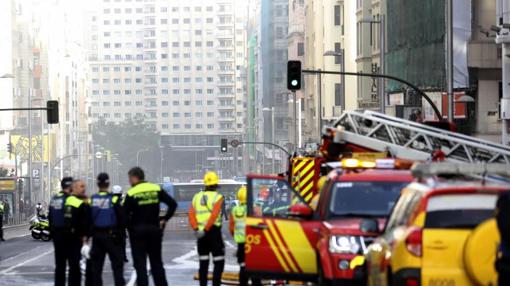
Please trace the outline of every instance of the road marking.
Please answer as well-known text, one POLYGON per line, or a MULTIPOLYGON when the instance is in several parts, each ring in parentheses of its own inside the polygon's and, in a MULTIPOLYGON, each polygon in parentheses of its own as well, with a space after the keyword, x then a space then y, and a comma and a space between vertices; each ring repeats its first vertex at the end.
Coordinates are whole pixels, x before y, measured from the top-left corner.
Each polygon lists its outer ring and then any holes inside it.
POLYGON ((3 271, 0 272, 0 274, 5 274, 19 267, 24 266, 24 265, 32 262, 42 257, 54 252, 54 250, 52 249, 50 250, 32 258, 24 261, 20 263, 3 270, 3 271))
POLYGON ((225 243, 227 246, 227 247, 234 248, 235 250, 236 246, 233 245, 230 241, 226 240, 225 243))
POLYGON ((136 276, 137 278, 136 272, 134 269, 133 272, 131 274, 130 279, 126 285, 127 286, 134 286, 136 282, 136 276))
MULTIPOLYGON (((180 270, 185 269, 196 269, 198 270, 199 265, 198 261, 190 259, 198 255, 196 248, 195 249, 188 252, 183 255, 176 258, 172 259, 172 262, 177 263, 174 265, 164 265, 164 268, 168 270, 176 269, 180 270)), ((230 271, 239 271, 239 265, 225 264, 225 270, 230 271)), ((213 266, 213 263, 210 263, 210 266, 213 266)))
POLYGON ((31 249, 31 250, 19 253, 17 255, 9 257, 10 258, 4 259, 3 260, 0 256, 0 264, 3 264, 14 259, 18 258, 22 256, 38 250, 41 248, 45 248, 45 246, 39 246, 34 249, 31 249))

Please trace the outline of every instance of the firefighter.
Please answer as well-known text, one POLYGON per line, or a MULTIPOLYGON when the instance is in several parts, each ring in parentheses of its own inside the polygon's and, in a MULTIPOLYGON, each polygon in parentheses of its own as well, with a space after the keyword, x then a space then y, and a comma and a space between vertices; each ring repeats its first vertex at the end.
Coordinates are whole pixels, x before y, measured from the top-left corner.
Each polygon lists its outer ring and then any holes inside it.
POLYGON ((510 192, 504 192, 498 199, 496 205, 496 211, 495 215, 497 223, 498 228, 501 236, 501 241, 499 254, 496 263, 496 269, 498 272, 498 285, 502 286, 505 285, 510 285, 510 192))
POLYGON ((91 216, 92 236, 93 242, 90 255, 92 270, 92 285, 98 286, 103 285, 102 280, 102 273, 106 254, 108 254, 113 272, 114 282, 116 286, 120 286, 125 284, 123 273, 124 254, 122 248, 121 237, 118 231, 124 227, 124 219, 123 212, 120 205, 119 197, 107 192, 110 184, 108 173, 100 173, 97 178, 97 184, 99 191, 91 197, 91 216))
POLYGON ((313 197, 310 203, 311 208, 315 211, 317 209, 320 196, 320 195, 325 184, 327 180, 327 176, 322 176, 317 182, 317 192, 313 197))
MULTIPOLYGON (((245 233, 246 221, 247 209, 246 205, 247 199, 247 190, 245 185, 238 190, 237 197, 240 205, 233 207, 230 216, 229 230, 238 246, 237 251, 237 257, 240 268, 239 279, 239 286, 248 286, 248 278, 246 274, 245 267, 245 239, 246 235, 245 233)), ((256 286, 261 285, 261 281, 258 279, 252 279, 252 284, 250 285, 256 286)))
POLYGON ((162 239, 166 223, 173 215, 177 207, 176 201, 165 192, 161 190, 160 186, 145 181, 145 175, 143 170, 138 167, 133 167, 128 173, 130 183, 132 187, 127 193, 123 203, 128 222, 127 223, 131 245, 133 262, 137 276, 137 286, 148 286, 148 280, 146 259, 148 254, 151 266, 151 272, 156 286, 166 286, 167 284, 165 273, 162 260, 162 239), (159 214, 160 210, 160 201, 168 206, 165 216, 160 218, 159 214))
POLYGON ((49 223, 54 243, 55 255, 55 286, 65 285, 66 275, 66 264, 69 264, 69 270, 68 285, 80 285, 81 281, 80 262, 82 245, 86 244, 86 238, 88 230, 88 210, 83 201, 77 198, 74 194, 84 192, 85 184, 80 180, 74 181, 70 176, 62 179, 61 183, 62 191, 58 193, 52 198, 49 213, 49 223))
POLYGON ((218 191, 219 178, 215 172, 207 172, 204 177, 205 190, 201 191, 194 196, 189 211, 189 221, 190 225, 195 232, 197 239, 197 244, 199 259, 199 274, 200 286, 206 286, 208 277, 209 255, 212 254, 214 267, 213 276, 213 286, 220 286, 225 262, 225 249, 221 231, 222 222, 221 218, 221 214, 224 198, 218 191))
MULTIPOLYGON (((118 232, 121 246, 123 255, 123 259, 125 263, 129 262, 126 252, 126 243, 127 237, 126 233, 125 226, 119 226, 118 232)), ((118 197, 118 201, 122 201, 122 195, 123 197, 122 191, 122 187, 119 185, 114 185, 112 188, 112 195, 118 197)))

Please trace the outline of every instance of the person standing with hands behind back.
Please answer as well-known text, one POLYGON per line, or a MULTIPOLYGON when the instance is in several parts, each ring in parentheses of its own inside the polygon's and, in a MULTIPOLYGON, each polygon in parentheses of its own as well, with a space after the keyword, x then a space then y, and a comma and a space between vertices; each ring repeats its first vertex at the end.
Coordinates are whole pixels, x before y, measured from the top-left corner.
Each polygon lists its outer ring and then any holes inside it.
POLYGON ((138 286, 144 286, 148 285, 148 280, 146 264, 147 254, 149 258, 151 266, 151 272, 156 286, 166 286, 167 284, 165 273, 162 260, 162 239, 164 230, 166 223, 173 215, 177 207, 176 201, 165 192, 161 190, 159 185, 146 182, 144 171, 138 167, 133 167, 128 173, 130 183, 132 187, 127 193, 123 203, 128 222, 127 226, 129 233, 132 251, 133 263, 136 270, 138 286), (167 212, 163 218, 159 218, 160 206, 160 201, 168 206, 167 212))
POLYGON ((97 184, 99 191, 91 197, 91 215, 92 237, 93 241, 90 256, 92 269, 91 273, 92 279, 92 285, 99 286, 103 285, 102 278, 103 268, 106 254, 108 254, 113 272, 115 286, 123 286, 125 282, 123 274, 124 258, 124 253, 122 249, 121 237, 119 231, 124 225, 124 216, 120 204, 119 198, 108 192, 110 183, 108 174, 104 173, 100 173, 97 178, 97 184))
POLYGON ((224 200, 222 195, 218 191, 219 185, 219 178, 215 172, 207 172, 204 177, 205 190, 198 193, 193 197, 189 212, 189 221, 190 225, 195 232, 197 239, 197 244, 199 259, 199 276, 200 286, 206 286, 208 278, 209 255, 212 254, 214 266, 213 277, 213 286, 220 286, 222 274, 224 269, 225 257, 225 249, 221 231, 222 221, 221 214, 224 200))

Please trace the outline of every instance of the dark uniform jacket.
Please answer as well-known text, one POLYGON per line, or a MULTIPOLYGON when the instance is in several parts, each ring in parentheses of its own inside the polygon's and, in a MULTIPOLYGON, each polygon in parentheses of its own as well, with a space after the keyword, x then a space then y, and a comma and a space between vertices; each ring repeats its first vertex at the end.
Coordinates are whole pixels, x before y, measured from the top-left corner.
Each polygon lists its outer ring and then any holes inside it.
POLYGON ((161 219, 168 220, 173 216, 177 207, 177 202, 169 195, 164 191, 162 191, 159 185, 146 182, 140 182, 140 183, 132 187, 127 193, 123 204, 127 219, 127 227, 131 230, 150 228, 159 228, 160 226, 160 202, 165 203, 168 207, 165 215, 161 219))

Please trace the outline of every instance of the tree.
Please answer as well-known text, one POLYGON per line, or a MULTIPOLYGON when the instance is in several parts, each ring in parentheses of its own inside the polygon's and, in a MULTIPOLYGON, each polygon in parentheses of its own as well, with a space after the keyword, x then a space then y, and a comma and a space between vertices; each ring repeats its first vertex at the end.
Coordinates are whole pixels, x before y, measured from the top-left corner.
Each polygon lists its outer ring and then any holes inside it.
POLYGON ((117 153, 122 166, 121 171, 125 173, 130 168, 136 165, 137 158, 136 157, 138 151, 143 150, 147 150, 140 153, 140 166, 146 170, 147 178, 157 178, 159 173, 159 149, 160 135, 155 129, 151 128, 142 120, 133 120, 129 119, 118 124, 101 120, 95 123, 92 127, 93 143, 111 151, 113 154, 117 153))

